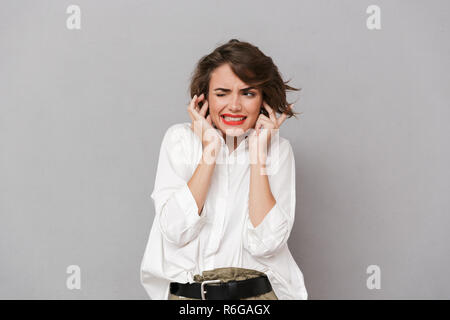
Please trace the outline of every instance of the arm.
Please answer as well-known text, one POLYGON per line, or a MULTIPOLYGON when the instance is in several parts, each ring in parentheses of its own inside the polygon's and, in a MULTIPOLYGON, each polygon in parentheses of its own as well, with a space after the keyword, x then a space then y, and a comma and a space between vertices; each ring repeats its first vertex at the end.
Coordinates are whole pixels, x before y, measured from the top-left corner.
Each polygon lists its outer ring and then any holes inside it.
POLYGON ((201 160, 194 171, 193 167, 198 160, 191 155, 192 151, 199 147, 200 142, 189 129, 178 124, 168 129, 163 139, 161 147, 154 189, 152 195, 155 205, 155 213, 158 217, 160 230, 166 240, 178 246, 184 246, 198 236, 201 229, 205 222, 205 211, 201 214, 209 187, 209 181, 215 165, 207 165, 201 160), (207 180, 208 183, 201 183, 207 180))
POLYGON ((276 202, 271 190, 269 182, 268 175, 264 174, 261 174, 261 170, 265 170, 266 164, 258 162, 258 163, 250 165, 250 181, 249 204, 249 215, 251 222, 255 228, 261 223, 268 212, 272 209, 276 202))
POLYGON ((211 179, 215 166, 215 162, 211 163, 211 164, 205 161, 205 152, 203 152, 202 157, 192 177, 188 183, 189 188, 196 202, 198 210, 198 213, 200 216, 209 190, 211 179))
POLYGON ((210 185, 212 175, 214 171, 217 156, 221 148, 221 145, 218 134, 214 128, 210 115, 205 118, 208 106, 208 100, 205 99, 205 95, 201 94, 199 98, 195 95, 188 107, 188 112, 192 120, 191 129, 197 136, 202 143, 202 155, 199 163, 193 175, 188 183, 189 188, 196 202, 198 209, 198 214, 201 214, 207 195, 210 185), (198 102, 205 100, 201 108, 198 106, 198 102))
POLYGON ((245 227, 244 238, 244 247, 253 255, 259 257, 270 257, 277 253, 286 243, 293 225, 295 214, 295 165, 293 152, 289 142, 286 140, 279 144, 279 149, 275 148, 275 152, 279 152, 278 160, 273 161, 268 167, 270 175, 261 175, 259 170, 265 166, 262 164, 256 164, 252 165, 251 172, 249 198, 249 212, 245 227))

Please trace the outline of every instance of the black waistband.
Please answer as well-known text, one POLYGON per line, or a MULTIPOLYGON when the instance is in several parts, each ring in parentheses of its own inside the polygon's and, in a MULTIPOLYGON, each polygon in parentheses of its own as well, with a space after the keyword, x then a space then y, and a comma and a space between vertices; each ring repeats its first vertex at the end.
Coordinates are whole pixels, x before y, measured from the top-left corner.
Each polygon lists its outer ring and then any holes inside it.
MULTIPOLYGON (((238 300, 250 297, 254 297, 271 291, 272 287, 266 275, 258 277, 244 280, 236 280, 225 282, 206 284, 204 286, 206 300, 238 300)), ((184 283, 170 282, 170 293, 180 296, 197 299, 202 299, 201 294, 201 282, 189 283, 184 283)))

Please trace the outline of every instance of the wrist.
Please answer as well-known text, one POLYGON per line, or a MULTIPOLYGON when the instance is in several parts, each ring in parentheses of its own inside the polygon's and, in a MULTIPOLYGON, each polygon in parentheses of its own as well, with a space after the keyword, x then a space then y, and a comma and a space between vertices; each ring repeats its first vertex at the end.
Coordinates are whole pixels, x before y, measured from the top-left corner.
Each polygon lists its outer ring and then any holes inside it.
POLYGON ((251 157, 250 161, 250 165, 254 167, 257 166, 262 167, 266 167, 267 157, 262 155, 258 155, 258 156, 251 157))
POLYGON ((259 175, 260 176, 267 176, 267 170, 266 163, 258 162, 259 163, 251 164, 251 171, 252 175, 255 174, 259 175))
POLYGON ((205 147, 207 148, 203 148, 201 160, 202 163, 212 165, 210 164, 215 164, 218 156, 219 154, 220 148, 215 148, 205 147))

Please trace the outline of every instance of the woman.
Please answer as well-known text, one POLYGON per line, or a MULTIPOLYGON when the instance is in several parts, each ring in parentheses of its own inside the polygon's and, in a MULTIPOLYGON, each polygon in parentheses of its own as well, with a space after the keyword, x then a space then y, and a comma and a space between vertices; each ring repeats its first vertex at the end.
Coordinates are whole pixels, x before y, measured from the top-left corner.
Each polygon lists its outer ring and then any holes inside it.
POLYGON ((292 148, 288 140, 278 135, 278 130, 285 119, 296 115, 286 101, 286 90, 296 90, 283 81, 271 58, 249 43, 232 39, 199 61, 191 81, 191 100, 187 110, 192 122, 174 124, 168 129, 162 141, 154 189, 152 195, 155 205, 155 217, 141 267, 141 282, 149 295, 153 299, 308 299, 302 273, 292 257, 287 245, 295 214, 295 166, 292 148))

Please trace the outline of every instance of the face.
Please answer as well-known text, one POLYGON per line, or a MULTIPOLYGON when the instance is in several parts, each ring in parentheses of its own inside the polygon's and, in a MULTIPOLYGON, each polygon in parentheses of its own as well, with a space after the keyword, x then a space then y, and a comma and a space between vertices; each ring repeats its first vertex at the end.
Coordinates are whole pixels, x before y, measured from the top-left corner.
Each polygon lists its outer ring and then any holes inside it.
POLYGON ((240 80, 233 72, 228 64, 225 64, 212 71, 209 85, 208 100, 211 119, 217 128, 221 131, 224 136, 238 136, 246 132, 250 129, 254 127, 259 115, 262 103, 262 93, 260 89, 252 88, 240 80))

